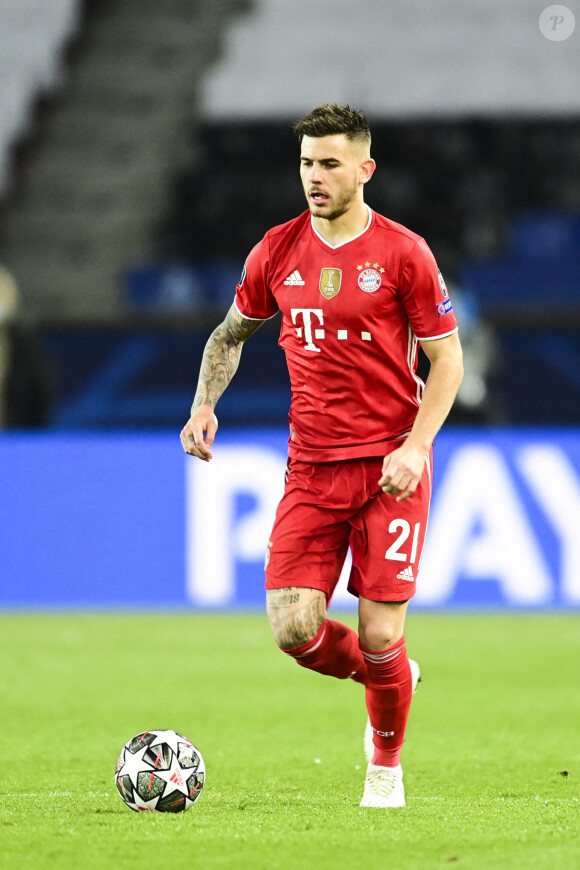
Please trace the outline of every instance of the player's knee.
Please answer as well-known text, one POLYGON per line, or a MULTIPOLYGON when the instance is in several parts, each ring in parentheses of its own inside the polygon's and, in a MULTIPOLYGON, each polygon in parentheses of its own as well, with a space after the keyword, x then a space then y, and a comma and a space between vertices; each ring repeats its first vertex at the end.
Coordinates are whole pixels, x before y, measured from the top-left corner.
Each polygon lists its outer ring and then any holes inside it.
POLYGON ((379 620, 359 625, 359 638, 364 647, 370 650, 384 650, 396 643, 402 637, 402 631, 395 625, 384 621, 379 620))
POLYGON ((404 633, 405 618, 408 601, 395 603, 370 601, 361 597, 359 601, 359 637, 363 646, 370 650, 378 651, 386 649, 399 641, 404 633))
POLYGON ((307 643, 316 637, 322 623, 323 617, 319 620, 310 620, 305 622, 302 617, 294 612, 283 614, 277 613, 273 618, 269 613, 269 622, 277 644, 282 651, 290 651, 307 643))
POLYGON ((297 592, 290 589, 268 591, 267 606, 267 612, 269 623, 278 646, 284 651, 290 651, 307 643, 315 638, 325 617, 325 601, 324 596, 321 592, 314 595, 307 594, 315 590, 302 590, 297 592))

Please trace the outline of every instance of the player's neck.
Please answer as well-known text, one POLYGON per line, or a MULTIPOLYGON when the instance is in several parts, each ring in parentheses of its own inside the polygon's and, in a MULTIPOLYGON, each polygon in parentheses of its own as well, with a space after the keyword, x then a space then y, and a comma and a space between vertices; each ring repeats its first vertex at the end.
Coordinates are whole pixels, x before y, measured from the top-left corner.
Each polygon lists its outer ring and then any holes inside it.
POLYGON ((361 200, 341 216, 333 220, 312 216, 313 226, 322 238, 332 246, 336 246, 349 241, 362 234, 370 223, 371 213, 367 205, 361 200))

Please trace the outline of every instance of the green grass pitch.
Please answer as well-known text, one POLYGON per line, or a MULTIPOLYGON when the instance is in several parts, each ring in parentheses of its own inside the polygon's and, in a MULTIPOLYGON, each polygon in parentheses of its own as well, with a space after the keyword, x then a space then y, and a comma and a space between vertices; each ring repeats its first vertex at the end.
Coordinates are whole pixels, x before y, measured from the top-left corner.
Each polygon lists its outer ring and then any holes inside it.
POLYGON ((580 615, 446 615, 409 613, 406 645, 422 666, 424 679, 414 699, 403 757, 407 795, 407 809, 385 811, 359 808, 365 766, 361 740, 366 719, 362 687, 309 673, 277 651, 262 614, 0 614, 0 707, 1 713, 0 868, 58 868, 227 868, 231 870, 408 870, 438 868, 546 868, 568 870, 580 867, 580 615), (114 763, 123 744, 141 730, 171 727, 189 736, 201 749, 207 765, 207 783, 200 800, 183 815, 137 814, 125 807, 114 788, 114 763))

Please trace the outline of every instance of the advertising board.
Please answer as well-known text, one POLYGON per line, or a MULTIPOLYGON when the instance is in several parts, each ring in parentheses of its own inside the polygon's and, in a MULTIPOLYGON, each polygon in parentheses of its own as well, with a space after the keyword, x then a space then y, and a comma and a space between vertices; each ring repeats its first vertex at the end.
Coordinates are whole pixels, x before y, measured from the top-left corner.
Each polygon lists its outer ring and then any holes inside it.
MULTIPOLYGON (((3 435, 0 439, 0 606, 7 608, 238 608, 263 606, 263 560, 276 507, 282 492, 286 459, 284 431, 242 431, 219 434, 209 465, 185 456, 174 434, 43 434, 3 435)), ((433 503, 414 605, 424 608, 564 608, 580 606, 580 432, 576 430, 499 431, 447 430, 436 439, 433 503)), ((346 591, 347 561, 333 604, 339 607, 357 604, 346 591)), ((404 541, 395 548, 403 553, 404 541)))

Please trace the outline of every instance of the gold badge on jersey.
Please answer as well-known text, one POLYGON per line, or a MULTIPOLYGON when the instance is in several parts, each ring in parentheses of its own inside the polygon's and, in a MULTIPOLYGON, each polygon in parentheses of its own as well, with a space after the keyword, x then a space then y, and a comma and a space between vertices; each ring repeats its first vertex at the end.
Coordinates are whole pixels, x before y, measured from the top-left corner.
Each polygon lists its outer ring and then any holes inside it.
POLYGON ((342 270, 333 268, 323 268, 321 272, 319 287, 321 293, 325 298, 330 299, 337 295, 340 290, 342 278, 342 270))

